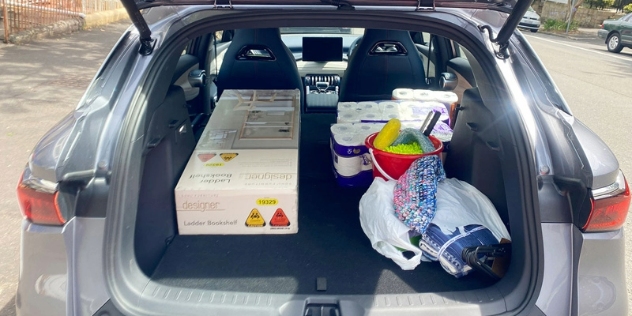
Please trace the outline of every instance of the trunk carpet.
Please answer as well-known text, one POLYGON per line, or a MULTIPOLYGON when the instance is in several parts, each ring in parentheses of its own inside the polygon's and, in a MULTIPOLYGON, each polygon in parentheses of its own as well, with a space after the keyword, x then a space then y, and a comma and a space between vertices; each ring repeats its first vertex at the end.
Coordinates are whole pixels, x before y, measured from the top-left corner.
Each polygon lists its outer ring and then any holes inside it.
POLYGON ((359 221, 358 202, 365 189, 339 188, 333 178, 329 145, 329 126, 336 118, 331 114, 311 114, 303 116, 300 155, 299 233, 290 235, 176 236, 167 249, 152 277, 154 281, 167 285, 209 290, 288 294, 394 294, 469 290, 490 286, 493 282, 475 272, 458 280, 444 271, 439 263, 422 263, 413 271, 402 271, 395 263, 376 252, 361 229, 359 221), (321 277, 327 279, 327 291, 316 291, 316 279, 321 277))

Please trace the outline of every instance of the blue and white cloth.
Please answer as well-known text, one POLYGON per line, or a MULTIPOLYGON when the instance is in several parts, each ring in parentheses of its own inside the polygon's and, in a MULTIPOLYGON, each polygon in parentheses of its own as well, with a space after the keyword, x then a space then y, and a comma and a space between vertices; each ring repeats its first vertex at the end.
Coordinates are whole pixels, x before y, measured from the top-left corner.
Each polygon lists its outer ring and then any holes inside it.
POLYGON ((462 253, 464 248, 469 247, 498 244, 499 241, 490 230, 481 225, 468 225, 458 228, 452 233, 445 233, 436 225, 431 223, 421 238, 419 246, 422 251, 424 256, 433 261, 439 261, 445 271, 458 278, 467 275, 472 268, 463 260, 462 253))

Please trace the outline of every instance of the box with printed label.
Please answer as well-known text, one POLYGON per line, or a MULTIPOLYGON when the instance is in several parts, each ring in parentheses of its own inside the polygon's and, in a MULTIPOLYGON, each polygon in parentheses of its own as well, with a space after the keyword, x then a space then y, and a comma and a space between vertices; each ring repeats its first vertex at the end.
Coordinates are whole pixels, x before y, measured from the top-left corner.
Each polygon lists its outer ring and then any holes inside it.
POLYGON ((189 161, 175 189, 175 198, 179 233, 183 235, 200 234, 289 234, 298 232, 297 202, 298 198, 298 149, 221 150, 196 150, 189 161))
POLYGON ((298 148, 300 129, 300 90, 224 90, 207 124, 197 145, 195 150, 212 149, 294 149, 298 148))

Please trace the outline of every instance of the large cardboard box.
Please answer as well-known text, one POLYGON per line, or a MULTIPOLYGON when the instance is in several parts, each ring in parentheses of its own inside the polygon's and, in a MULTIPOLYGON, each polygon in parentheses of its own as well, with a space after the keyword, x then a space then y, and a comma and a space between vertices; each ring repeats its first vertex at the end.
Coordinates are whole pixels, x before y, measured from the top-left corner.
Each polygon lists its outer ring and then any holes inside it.
POLYGON ((175 189, 176 208, 179 233, 184 235, 191 234, 288 234, 298 232, 297 202, 298 196, 298 146, 300 131, 300 90, 225 90, 222 95, 175 189))
POLYGON ((184 235, 193 234, 286 234, 298 232, 297 201, 298 197, 297 185, 298 149, 262 149, 260 150, 229 150, 195 151, 185 169, 175 190, 175 198, 179 233, 184 235))
POLYGON ((300 90, 225 90, 217 104, 195 149, 297 149, 300 135, 300 90))

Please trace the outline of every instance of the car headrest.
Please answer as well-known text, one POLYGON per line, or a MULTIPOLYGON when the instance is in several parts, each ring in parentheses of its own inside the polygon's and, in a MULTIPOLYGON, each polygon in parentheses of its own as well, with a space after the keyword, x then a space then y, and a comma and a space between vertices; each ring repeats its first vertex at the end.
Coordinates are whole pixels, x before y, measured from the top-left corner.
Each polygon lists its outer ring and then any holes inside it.
POLYGON ((368 55, 406 55, 409 53, 417 52, 409 32, 405 31, 393 30, 371 29, 365 29, 365 31, 359 46, 363 47, 363 51, 368 51, 368 55))
POLYGON ((255 59, 259 58, 263 59, 274 58, 273 51, 285 51, 285 47, 281 39, 280 30, 277 28, 267 28, 265 29, 236 29, 231 45, 238 48, 235 58, 255 59))

